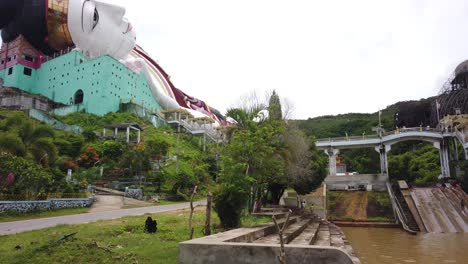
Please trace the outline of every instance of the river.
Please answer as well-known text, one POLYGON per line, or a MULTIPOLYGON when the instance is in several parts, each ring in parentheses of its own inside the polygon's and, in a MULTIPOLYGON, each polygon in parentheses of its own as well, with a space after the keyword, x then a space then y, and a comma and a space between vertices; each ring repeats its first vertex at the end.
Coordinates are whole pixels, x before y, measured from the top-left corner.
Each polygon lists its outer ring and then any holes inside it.
POLYGON ((344 227, 343 230, 355 252, 363 264, 393 264, 422 263, 426 264, 447 263, 468 263, 468 234, 460 234, 448 233, 444 234, 424 233, 420 233, 417 235, 411 235, 400 229, 392 228, 356 228, 344 227))

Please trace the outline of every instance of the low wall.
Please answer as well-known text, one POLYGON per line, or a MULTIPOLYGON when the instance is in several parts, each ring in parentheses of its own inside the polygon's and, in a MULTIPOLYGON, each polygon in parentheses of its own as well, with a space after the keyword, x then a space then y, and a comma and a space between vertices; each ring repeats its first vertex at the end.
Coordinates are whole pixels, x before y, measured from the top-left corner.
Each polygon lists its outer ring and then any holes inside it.
POLYGON ((133 199, 142 200, 144 195, 143 194, 143 190, 141 189, 127 189, 125 192, 124 197, 133 198, 133 199))
POLYGON ((93 204, 94 200, 94 195, 93 197, 76 199, 52 199, 44 201, 0 201, 0 213, 4 213, 10 211, 25 213, 32 211, 43 211, 60 209, 71 208, 89 207, 93 204))
POLYGON ((356 188, 360 185, 372 185, 372 190, 377 191, 387 191, 386 183, 388 180, 388 175, 384 174, 365 174, 363 175, 359 175, 337 176, 328 176, 325 180, 328 190, 347 190, 349 186, 355 187, 356 188))
MULTIPOLYGON (((270 263, 278 263, 277 257, 280 253, 280 245, 276 244, 235 243, 217 243, 203 242, 195 240, 179 243, 179 263, 204 264, 216 263, 231 264, 243 263, 247 264, 270 263)), ((308 263, 321 264, 329 263, 342 264, 354 264, 349 255, 340 249, 332 247, 305 246, 297 246, 285 245, 286 263, 304 264, 308 263)))

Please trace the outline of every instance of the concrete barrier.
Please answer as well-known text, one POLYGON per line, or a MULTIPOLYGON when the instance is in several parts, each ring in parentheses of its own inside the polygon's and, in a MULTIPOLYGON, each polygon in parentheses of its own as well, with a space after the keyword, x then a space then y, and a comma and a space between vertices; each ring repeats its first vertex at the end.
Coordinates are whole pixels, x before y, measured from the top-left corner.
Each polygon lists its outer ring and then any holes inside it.
MULTIPOLYGON (((214 263, 233 264, 242 263, 247 264, 270 263, 278 263, 277 257, 280 253, 280 245, 274 244, 238 243, 215 243, 198 239, 185 242, 179 244, 179 263, 184 264, 207 264, 214 263)), ((303 264, 309 263, 320 264, 332 263, 337 264, 353 264, 353 261, 349 255, 341 249, 333 247, 303 246, 293 245, 285 245, 286 263, 303 264)))

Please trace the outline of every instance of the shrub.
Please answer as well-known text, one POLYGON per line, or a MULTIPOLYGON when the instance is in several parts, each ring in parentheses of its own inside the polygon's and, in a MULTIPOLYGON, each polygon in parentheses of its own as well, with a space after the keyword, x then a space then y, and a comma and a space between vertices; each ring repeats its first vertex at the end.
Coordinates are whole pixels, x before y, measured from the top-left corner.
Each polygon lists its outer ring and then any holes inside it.
POLYGON ((242 209, 245 203, 247 197, 242 192, 238 192, 221 187, 214 194, 214 208, 218 215, 224 228, 235 228, 240 226, 241 222, 240 218, 241 218, 242 209))
POLYGON ((242 173, 245 168, 243 164, 232 164, 233 160, 226 158, 227 162, 231 163, 228 169, 223 170, 220 176, 220 181, 221 183, 217 190, 215 190, 213 198, 214 204, 214 208, 218 215, 221 221, 221 225, 225 228, 235 228, 240 226, 241 222, 241 213, 249 196, 249 192, 248 191, 253 181, 251 177, 246 176, 242 173))

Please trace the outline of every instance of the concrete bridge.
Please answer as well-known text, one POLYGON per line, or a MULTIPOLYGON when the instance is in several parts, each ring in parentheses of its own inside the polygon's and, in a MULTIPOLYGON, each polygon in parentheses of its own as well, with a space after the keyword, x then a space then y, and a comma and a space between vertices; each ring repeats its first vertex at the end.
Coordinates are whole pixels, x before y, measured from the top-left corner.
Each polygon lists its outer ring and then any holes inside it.
POLYGON ((459 141, 463 147, 465 155, 465 159, 468 160, 468 131, 450 130, 444 130, 429 128, 418 127, 416 128, 404 128, 394 131, 386 133, 380 132, 380 135, 370 136, 335 138, 321 139, 317 140, 316 144, 317 148, 324 150, 329 157, 329 176, 337 176, 336 163, 336 157, 340 149, 361 148, 366 148, 370 147, 375 149, 380 155, 380 165, 382 174, 388 174, 388 153, 391 149, 391 146, 397 143, 405 141, 423 141, 432 143, 434 147, 438 149, 440 153, 441 173, 443 177, 450 177, 449 154, 449 140, 454 139, 459 141))

